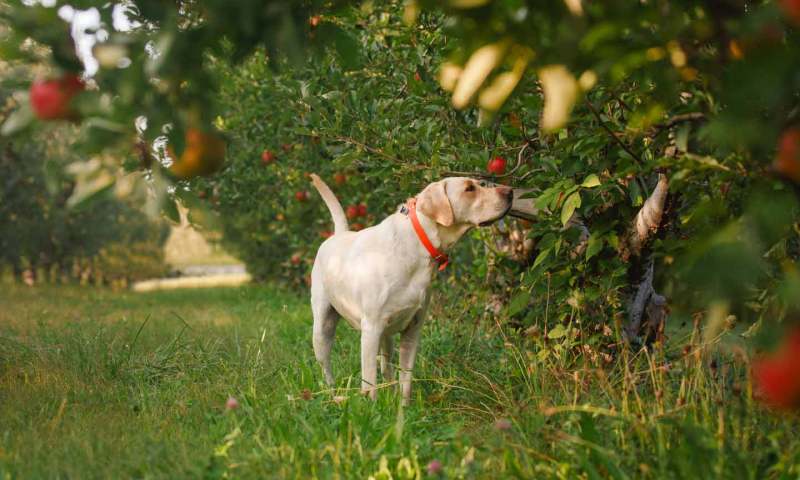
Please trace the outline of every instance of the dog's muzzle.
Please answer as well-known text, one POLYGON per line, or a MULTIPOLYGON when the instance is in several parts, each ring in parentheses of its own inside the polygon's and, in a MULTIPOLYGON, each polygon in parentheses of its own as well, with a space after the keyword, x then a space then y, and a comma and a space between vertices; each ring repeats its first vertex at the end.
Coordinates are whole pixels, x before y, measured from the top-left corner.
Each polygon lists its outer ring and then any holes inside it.
POLYGON ((498 221, 504 217, 510 212, 513 205, 513 201, 509 201, 507 207, 500 215, 493 219, 479 223, 480 228, 481 227, 488 226, 498 221))

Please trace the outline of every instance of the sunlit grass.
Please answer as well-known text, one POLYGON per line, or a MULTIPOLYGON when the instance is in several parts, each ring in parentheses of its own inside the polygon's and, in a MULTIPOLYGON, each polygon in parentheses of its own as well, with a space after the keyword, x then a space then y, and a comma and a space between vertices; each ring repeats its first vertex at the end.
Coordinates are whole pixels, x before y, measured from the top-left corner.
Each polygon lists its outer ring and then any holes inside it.
POLYGON ((609 364, 558 350, 546 342, 522 338, 491 326, 439 317, 426 327, 416 371, 415 398, 412 406, 402 410, 393 384, 384 385, 375 404, 358 395, 358 342, 356 333, 342 324, 334 351, 334 369, 340 384, 332 391, 324 387, 310 345, 310 314, 305 296, 265 287, 164 292, 139 294, 87 289, 6 287, 0 297, 0 475, 23 478, 157 477, 260 478, 362 478, 388 471, 395 478, 414 478, 433 459, 441 460, 445 476, 473 478, 731 478, 798 477, 800 460, 800 421, 764 411, 751 397, 746 363, 742 355, 700 344, 696 331, 675 332, 666 350, 625 352, 609 364), (224 407, 229 395, 238 399, 239 408, 229 412, 224 407))

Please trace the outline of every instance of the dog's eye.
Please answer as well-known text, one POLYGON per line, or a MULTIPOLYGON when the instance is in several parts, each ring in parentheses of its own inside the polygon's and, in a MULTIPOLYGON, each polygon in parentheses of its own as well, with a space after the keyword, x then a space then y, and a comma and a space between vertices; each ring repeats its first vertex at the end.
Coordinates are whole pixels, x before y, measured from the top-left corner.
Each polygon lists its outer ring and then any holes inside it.
POLYGON ((476 190, 475 185, 471 183, 465 189, 466 192, 471 192, 476 190))
POLYGON ((483 181, 481 181, 480 184, 481 187, 487 187, 487 182, 483 181))

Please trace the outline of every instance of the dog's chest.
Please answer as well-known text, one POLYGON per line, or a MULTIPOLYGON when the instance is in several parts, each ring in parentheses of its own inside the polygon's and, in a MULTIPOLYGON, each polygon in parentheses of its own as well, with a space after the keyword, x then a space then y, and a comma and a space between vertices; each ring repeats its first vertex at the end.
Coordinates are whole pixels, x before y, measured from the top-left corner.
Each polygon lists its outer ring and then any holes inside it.
POLYGON ((349 282, 336 282, 334 288, 328 289, 330 300, 335 309, 355 328, 362 329, 361 322, 365 320, 380 325, 391 333, 403 331, 415 315, 425 304, 430 283, 430 272, 421 268, 407 271, 407 275, 381 275, 375 274, 363 277, 351 277, 349 282))
POLYGON ((383 310, 386 314, 384 321, 388 332, 392 333, 404 330, 412 320, 414 316, 420 309, 424 307, 427 294, 428 284, 420 284, 418 285, 409 285, 407 288, 399 289, 388 296, 387 302, 383 310))

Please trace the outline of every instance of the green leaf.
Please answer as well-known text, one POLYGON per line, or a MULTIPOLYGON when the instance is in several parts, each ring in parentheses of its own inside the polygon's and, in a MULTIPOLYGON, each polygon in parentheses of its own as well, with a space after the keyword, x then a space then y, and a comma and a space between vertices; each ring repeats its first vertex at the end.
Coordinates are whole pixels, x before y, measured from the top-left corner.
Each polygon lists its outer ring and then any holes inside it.
POLYGON ((548 248, 546 249, 541 251, 538 255, 534 262, 532 269, 535 269, 536 267, 547 259, 552 251, 552 249, 548 248))
POLYGON ((633 206, 641 206, 644 201, 643 194, 638 182, 634 180, 635 181, 631 181, 628 187, 629 191, 628 192, 632 207, 633 206))
POLYGON ((683 152, 688 152, 688 148, 689 136, 691 129, 691 123, 684 123, 681 127, 677 129, 675 140, 675 144, 678 149, 683 152))
POLYGON ((574 192, 568 196, 562 207, 561 216, 562 225, 566 225, 572 216, 575 211, 581 204, 581 198, 579 192, 574 192))
POLYGON ((122 124, 105 118, 99 117, 93 117, 87 118, 84 122, 84 126, 87 128, 94 128, 111 132, 115 133, 119 133, 123 134, 128 132, 128 129, 122 124))
POLYGON ((546 210, 551 201, 559 192, 555 188, 551 188, 546 190, 539 196, 534 200, 534 207, 538 210, 542 211, 546 210))
POLYGON ((558 195, 555 196, 549 206, 550 210, 555 211, 560 205, 563 206, 563 201, 569 196, 580 188, 578 185, 573 185, 571 181, 567 183, 562 183, 559 188, 563 188, 569 185, 568 187, 563 190, 563 192, 558 192, 558 195))
POLYGON ((35 119, 32 111, 28 103, 24 102, 17 110, 10 114, 0 129, 0 135, 5 136, 10 136, 19 132, 27 128, 35 119))
POLYGON ((75 188, 67 202, 68 208, 76 208, 103 194, 112 188, 115 183, 115 177, 104 170, 100 170, 97 174, 84 177, 79 177, 76 183, 75 188))
POLYGON ((171 199, 166 199, 162 207, 162 213, 170 220, 175 223, 180 223, 180 215, 175 201, 171 199))
POLYGON ((557 339, 565 337, 567 334, 567 329, 561 324, 557 325, 549 331, 547 337, 550 339, 557 339))
POLYGON ((530 296, 530 292, 526 291, 521 291, 514 296, 509 303, 507 308, 507 312, 509 316, 514 316, 522 311, 527 308, 529 302, 530 296))
POLYGON ((585 255, 586 260, 590 259, 602 250, 603 244, 603 240, 600 236, 596 234, 592 234, 588 240, 587 247, 585 255))
POLYGON ((600 185, 601 183, 598 176, 595 174, 591 174, 586 177, 581 185, 581 187, 586 188, 593 188, 600 185))
POLYGON ((317 38, 317 44, 327 46, 333 46, 337 53, 342 66, 346 70, 351 70, 359 68, 361 64, 360 51, 360 47, 357 40, 344 30, 331 23, 326 22, 318 28, 316 32, 317 38))

